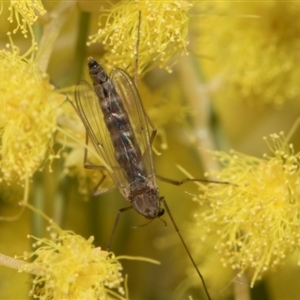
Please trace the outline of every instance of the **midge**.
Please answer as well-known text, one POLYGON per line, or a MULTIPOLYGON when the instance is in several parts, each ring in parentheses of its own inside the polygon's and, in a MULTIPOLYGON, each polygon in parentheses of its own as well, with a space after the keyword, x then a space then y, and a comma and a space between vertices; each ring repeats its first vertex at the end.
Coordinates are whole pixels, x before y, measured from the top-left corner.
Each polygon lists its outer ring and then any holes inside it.
MULTIPOLYGON (((88 61, 89 74, 93 84, 93 89, 83 80, 76 86, 75 97, 76 109, 86 129, 86 143, 91 140, 95 149, 108 167, 108 172, 124 197, 129 201, 131 206, 119 209, 114 225, 108 246, 110 248, 121 213, 132 208, 146 218, 151 220, 161 217, 166 211, 202 283, 207 298, 211 300, 206 284, 179 230, 164 198, 159 196, 159 189, 156 183, 156 178, 176 185, 180 185, 188 181, 195 181, 190 179, 179 182, 156 176, 155 172, 151 147, 156 134, 156 130, 147 116, 135 85, 128 74, 123 70, 116 68, 108 75, 99 63, 90 57, 88 61), (149 132, 149 124, 152 128, 151 136, 149 132)), ((141 19, 141 12, 138 11, 138 26, 136 52, 136 72, 138 69, 138 54, 141 19)), ((87 168, 102 170, 103 166, 88 165, 87 160, 87 148, 85 148, 84 165, 87 168)), ((99 185, 105 180, 104 173, 99 185)), ((135 79, 137 83, 137 73, 135 79)))
MULTIPOLYGON (((159 190, 157 186, 151 147, 156 132, 154 128, 150 137, 149 133, 148 124, 152 126, 145 112, 136 87, 127 73, 120 69, 113 69, 109 77, 105 71, 99 63, 92 58, 88 58, 89 74, 93 84, 93 89, 83 80, 77 85, 75 96, 76 109, 86 129, 87 139, 91 140, 96 150, 109 167, 109 173, 123 195, 129 202, 131 206, 119 210, 108 246, 109 248, 121 213, 132 208, 147 219, 154 219, 160 217, 166 211, 189 257, 201 280, 208 299, 211 299, 203 277, 198 268, 176 224, 164 198, 159 196, 159 190)), ((87 150, 85 150, 85 167, 90 168, 101 169, 101 166, 91 166, 87 164, 87 150)), ((180 182, 164 179, 170 182, 179 185, 191 179, 180 182)))

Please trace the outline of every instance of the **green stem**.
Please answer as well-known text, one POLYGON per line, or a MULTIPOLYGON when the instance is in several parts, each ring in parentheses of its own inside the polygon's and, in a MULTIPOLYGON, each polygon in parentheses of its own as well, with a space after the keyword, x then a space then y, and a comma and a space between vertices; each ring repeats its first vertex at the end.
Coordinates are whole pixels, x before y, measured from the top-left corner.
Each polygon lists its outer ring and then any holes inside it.
POLYGON ((66 197, 65 191, 67 190, 68 184, 68 180, 67 176, 62 177, 64 178, 59 179, 58 186, 58 190, 54 198, 53 207, 53 221, 61 227, 63 226, 63 223, 65 218, 66 202, 67 202, 66 197))
MULTIPOLYGON (((44 189, 45 189, 42 176, 40 172, 38 172, 34 175, 34 179, 35 187, 32 193, 32 205, 38 210, 44 212, 45 208, 45 196, 44 189)), ((32 215, 32 234, 35 236, 40 238, 44 236, 44 220, 42 216, 38 214, 34 213, 32 215)))
POLYGON ((206 151, 207 149, 214 150, 216 149, 215 141, 213 136, 213 132, 210 125, 211 111, 211 101, 208 94, 207 84, 203 82, 200 68, 196 68, 195 64, 192 61, 188 56, 187 58, 182 58, 178 66, 178 74, 187 100, 193 114, 191 116, 197 144, 195 148, 198 150, 198 154, 206 171, 210 170, 219 170, 219 165, 217 162, 212 160, 211 155, 206 151))
POLYGON ((74 67, 73 66, 74 74, 74 81, 77 82, 80 80, 83 72, 84 61, 86 60, 86 48, 87 50, 86 44, 88 37, 88 36, 91 14, 87 12, 81 12, 78 27, 78 33, 77 40, 75 48, 75 52, 74 67))
POLYGON ((0 265, 8 267, 13 269, 20 270, 22 269, 23 270, 27 272, 35 275, 39 275, 41 274, 41 270, 24 261, 7 256, 1 253, 0 254, 0 265))

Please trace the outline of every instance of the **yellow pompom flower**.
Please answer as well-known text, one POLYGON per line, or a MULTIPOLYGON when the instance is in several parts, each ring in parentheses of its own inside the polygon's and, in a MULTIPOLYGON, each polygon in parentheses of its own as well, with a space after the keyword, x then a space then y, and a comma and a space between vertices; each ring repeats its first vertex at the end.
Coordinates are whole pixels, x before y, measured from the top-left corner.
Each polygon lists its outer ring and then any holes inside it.
POLYGON ((123 278, 121 273, 122 267, 120 263, 113 253, 107 252, 93 246, 93 237, 86 239, 70 231, 65 231, 61 229, 53 224, 50 228, 51 232, 51 239, 44 238, 40 239, 34 238, 36 241, 33 246, 36 250, 25 255, 24 259, 33 261, 27 264, 23 264, 20 270, 35 274, 32 288, 30 292, 31 296, 38 299, 51 299, 55 300, 66 299, 83 299, 87 300, 98 299, 127 299, 124 295, 123 278))
POLYGON ((168 60, 176 54, 187 55, 186 45, 187 47, 188 19, 187 13, 191 5, 188 1, 121 1, 116 5, 111 9, 100 15, 99 24, 100 28, 96 34, 90 36, 90 40, 89 44, 101 41, 108 52, 104 58, 104 62, 106 66, 116 66, 132 73, 136 55, 136 48, 139 18, 138 11, 141 11, 141 22, 139 48, 139 73, 144 73, 151 68, 155 66, 171 71, 168 60), (151 66, 148 65, 152 62, 151 66))
POLYGON ((300 60, 299 45, 300 22, 298 17, 300 12, 299 2, 279 1, 274 0, 270 1, 246 1, 239 3, 228 1, 201 1, 196 4, 204 17, 200 20, 196 18, 195 25, 199 39, 194 44, 200 47, 194 51, 201 51, 212 57, 214 61, 203 60, 202 62, 209 77, 222 75, 224 79, 224 90, 221 94, 224 102, 231 99, 240 99, 258 107, 271 104, 277 107, 288 101, 294 101, 299 99, 300 91, 298 80, 300 73, 299 69, 295 66, 299 65, 300 60))
POLYGON ((9 9, 10 13, 8 21, 12 23, 15 21, 17 22, 17 26, 12 33, 16 33, 20 29, 25 38, 27 37, 28 29, 33 38, 33 33, 32 26, 36 21, 38 19, 38 15, 44 15, 46 12, 40 0, 29 1, 23 0, 21 1, 10 1, 9 9))
MULTIPOLYGON (((265 155, 263 159, 250 156, 233 151, 229 154, 222 152, 214 152, 214 155, 224 168, 217 173, 210 173, 217 181, 228 181, 232 184, 211 184, 201 186, 202 194, 198 199, 200 204, 209 202, 209 206, 195 217, 201 228, 207 228, 204 235, 202 231, 197 238, 205 239, 215 232, 218 237, 215 247, 224 266, 229 266, 240 275, 247 270, 252 272, 251 287, 255 281, 262 276, 264 272, 277 266, 293 251, 299 249, 300 243, 300 221, 299 217, 300 207, 300 153, 295 153, 292 143, 288 144, 282 133, 271 135, 271 140, 268 144, 272 154, 265 155)), ((197 235, 197 227, 193 227, 193 236, 197 235)))
MULTIPOLYGON (((0 148, 1 158, 0 162, 1 178, 8 183, 19 182, 24 182, 25 178, 30 178, 41 165, 47 152, 51 147, 51 139, 56 127, 55 111, 50 103, 56 96, 47 76, 41 73, 35 65, 30 61, 18 55, 17 48, 14 47, 12 52, 5 50, 0 50, 0 87, 1 93, 0 132, 1 144, 0 148)), ((51 154, 48 158, 52 159, 51 154)))

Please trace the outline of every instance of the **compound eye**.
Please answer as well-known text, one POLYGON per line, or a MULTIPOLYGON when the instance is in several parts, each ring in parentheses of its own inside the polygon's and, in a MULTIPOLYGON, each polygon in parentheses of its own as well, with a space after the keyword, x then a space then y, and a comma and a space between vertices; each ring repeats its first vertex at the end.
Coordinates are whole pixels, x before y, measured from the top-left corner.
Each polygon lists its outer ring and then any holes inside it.
POLYGON ((88 60, 88 65, 90 69, 95 69, 100 65, 96 62, 98 61, 96 61, 91 57, 89 57, 88 60))
POLYGON ((158 217, 162 216, 163 214, 164 216, 165 210, 164 209, 160 209, 159 214, 158 212, 158 217))

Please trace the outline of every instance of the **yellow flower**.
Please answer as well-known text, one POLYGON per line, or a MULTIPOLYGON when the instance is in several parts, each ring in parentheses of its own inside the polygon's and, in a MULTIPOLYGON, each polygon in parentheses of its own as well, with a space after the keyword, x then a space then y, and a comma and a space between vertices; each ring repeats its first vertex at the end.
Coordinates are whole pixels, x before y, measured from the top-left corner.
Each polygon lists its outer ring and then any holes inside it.
POLYGON ((33 262, 22 267, 22 271, 28 271, 35 274, 33 281, 33 286, 30 293, 33 297, 40 299, 51 299, 55 300, 66 299, 108 299, 110 295, 114 295, 114 299, 127 299, 124 295, 123 278, 121 273, 122 267, 117 258, 111 253, 94 247, 92 243, 94 239, 91 237, 87 240, 76 234, 70 231, 65 231, 54 225, 51 225, 51 239, 39 239, 35 238, 37 241, 33 246, 38 248, 31 253, 25 255, 26 260, 32 258, 33 262))
POLYGON ((104 14, 100 14, 99 23, 100 28, 97 33, 91 36, 89 44, 94 43, 100 40, 103 44, 108 52, 104 59, 104 64, 108 66, 116 66, 126 70, 130 73, 133 73, 136 51, 137 37, 139 16, 137 11, 141 11, 141 22, 139 48, 139 73, 144 73, 155 66, 171 71, 170 64, 167 62, 176 54, 188 54, 186 49, 187 43, 188 21, 187 12, 191 5, 186 1, 173 1, 169 2, 163 1, 121 1, 104 14), (152 62, 151 66, 148 65, 152 62))
POLYGON ((44 15, 46 12, 40 0, 36 0, 32 1, 33 0, 24 0, 20 1, 10 1, 10 7, 9 5, 10 15, 8 19, 12 24, 14 20, 17 22, 17 26, 12 33, 16 33, 20 29, 25 38, 27 37, 28 29, 32 37, 34 36, 32 26, 36 21, 38 19, 38 15, 44 15))
MULTIPOLYGON (((12 52, 5 50, 0 50, 0 89, 1 93, 0 132, 1 144, 0 148, 1 154, 0 166, 2 179, 8 183, 17 182, 24 182, 25 179, 31 177, 40 166, 44 159, 47 152, 51 147, 52 136, 56 127, 55 112, 49 103, 58 95, 53 92, 53 87, 49 84, 49 79, 36 68, 33 63, 18 55, 16 47, 12 52)), ((48 158, 52 159, 51 154, 48 158)))
POLYGON ((199 41, 194 45, 199 45, 201 51, 214 58, 213 62, 206 59, 202 61, 209 76, 224 75, 226 91, 221 93, 224 102, 230 99, 240 99, 257 106, 263 106, 270 103, 278 107, 287 101, 299 99, 300 91, 298 80, 300 72, 297 66, 300 62, 299 44, 300 22, 298 16, 300 12, 300 4, 295 2, 284 2, 273 0, 264 2, 247 1, 237 4, 231 1, 216 1, 210 2, 204 1, 198 2, 198 6, 204 16, 201 20, 195 18, 195 26, 199 32, 199 41))
MULTIPOLYGON (((224 266, 229 266, 240 274, 249 269, 253 272, 251 286, 266 271, 275 267, 283 262, 286 256, 299 247, 299 234, 300 224, 299 220, 300 204, 300 153, 294 153, 293 145, 288 144, 282 133, 271 135, 272 143, 268 142, 272 155, 265 155, 263 159, 256 158, 233 151, 229 154, 221 152, 215 152, 215 156, 224 167, 219 173, 209 173, 220 181, 226 181, 233 184, 211 184, 201 187, 203 193, 197 200, 202 204, 209 201, 209 205, 204 212, 197 215, 197 221, 202 228, 206 228, 206 234, 201 233, 201 238, 205 239, 215 232, 218 236, 218 241, 215 246, 224 266)), ((197 236, 197 229, 193 234, 197 236)))

